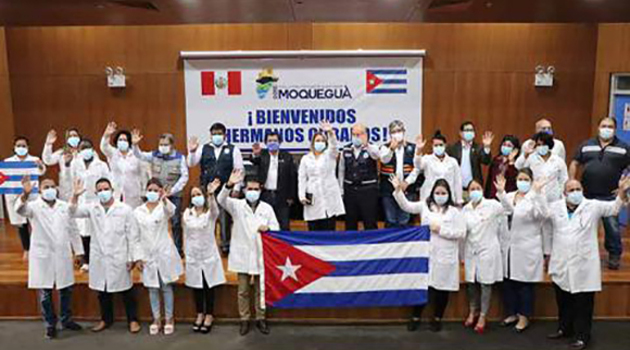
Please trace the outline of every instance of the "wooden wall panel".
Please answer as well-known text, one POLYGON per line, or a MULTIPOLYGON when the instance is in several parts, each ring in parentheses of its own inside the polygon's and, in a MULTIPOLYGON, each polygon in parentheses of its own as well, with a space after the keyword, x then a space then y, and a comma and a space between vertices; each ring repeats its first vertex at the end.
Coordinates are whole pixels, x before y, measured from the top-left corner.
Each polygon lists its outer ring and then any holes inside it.
POLYGON ((3 27, 0 27, 0 124, 0 155, 11 154, 12 142, 14 135, 14 123, 12 107, 10 84, 5 35, 5 31, 3 27))

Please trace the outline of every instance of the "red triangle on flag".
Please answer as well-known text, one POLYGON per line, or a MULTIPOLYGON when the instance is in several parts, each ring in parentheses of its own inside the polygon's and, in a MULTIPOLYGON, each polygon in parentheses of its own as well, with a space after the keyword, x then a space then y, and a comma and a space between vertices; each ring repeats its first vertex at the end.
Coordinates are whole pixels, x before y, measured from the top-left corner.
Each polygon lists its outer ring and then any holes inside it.
POLYGON ((287 296, 321 278, 331 273, 335 270, 335 266, 302 251, 283 241, 268 234, 263 234, 262 239, 265 274, 265 298, 266 304, 271 305, 287 296))
POLYGON ((366 74, 366 89, 367 93, 371 92, 383 82, 384 81, 376 76, 376 75, 369 71, 367 71, 366 74))
POLYGON ((6 182, 6 181, 10 178, 4 174, 5 173, 0 172, 0 185, 1 185, 6 182))

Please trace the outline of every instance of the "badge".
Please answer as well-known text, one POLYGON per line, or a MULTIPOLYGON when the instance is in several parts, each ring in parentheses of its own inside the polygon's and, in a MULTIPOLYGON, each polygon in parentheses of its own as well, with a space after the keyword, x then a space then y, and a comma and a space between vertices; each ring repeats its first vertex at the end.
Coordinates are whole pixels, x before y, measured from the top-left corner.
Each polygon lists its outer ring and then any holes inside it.
POLYGON ((413 146, 409 145, 407 147, 408 152, 412 152, 413 150, 413 146))
POLYGON ((367 159, 368 157, 369 159, 369 154, 368 153, 364 153, 363 158, 367 159))
POLYGON ((224 154, 228 155, 230 153, 230 149, 228 148, 227 147, 224 151, 224 154))

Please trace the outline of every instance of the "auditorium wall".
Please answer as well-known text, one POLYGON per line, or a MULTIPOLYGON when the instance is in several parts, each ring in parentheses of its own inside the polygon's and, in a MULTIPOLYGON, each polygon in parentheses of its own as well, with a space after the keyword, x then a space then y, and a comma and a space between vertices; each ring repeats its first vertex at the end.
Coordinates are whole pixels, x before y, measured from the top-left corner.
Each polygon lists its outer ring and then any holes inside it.
POLYGON ((12 110, 12 105, 10 89, 10 83, 6 49, 5 32, 4 28, 0 27, 0 124, 0 148, 1 156, 11 153, 11 147, 14 134, 14 122, 12 110))

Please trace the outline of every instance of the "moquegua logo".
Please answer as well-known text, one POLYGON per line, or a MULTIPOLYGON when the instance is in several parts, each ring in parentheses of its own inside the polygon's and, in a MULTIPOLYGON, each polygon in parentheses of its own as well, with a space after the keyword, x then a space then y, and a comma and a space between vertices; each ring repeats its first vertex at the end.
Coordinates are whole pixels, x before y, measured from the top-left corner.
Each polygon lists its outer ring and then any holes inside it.
POLYGON ((278 77, 274 76, 273 69, 271 68, 264 68, 261 72, 260 71, 256 80, 257 87, 256 89, 258 97, 261 99, 265 98, 274 85, 279 79, 278 77))

